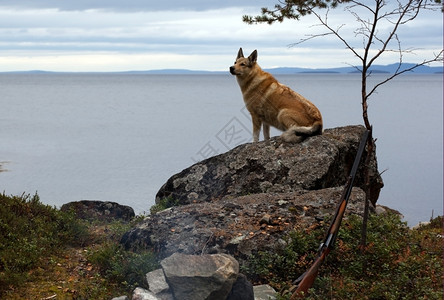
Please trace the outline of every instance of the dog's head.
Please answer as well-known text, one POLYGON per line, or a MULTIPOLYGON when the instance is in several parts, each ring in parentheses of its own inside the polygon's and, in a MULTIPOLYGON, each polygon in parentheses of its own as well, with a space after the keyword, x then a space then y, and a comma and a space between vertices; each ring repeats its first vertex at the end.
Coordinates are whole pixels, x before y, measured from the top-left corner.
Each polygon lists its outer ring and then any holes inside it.
POLYGON ((257 50, 253 51, 248 58, 245 58, 243 54, 242 48, 240 48, 238 52, 237 58, 233 66, 230 67, 230 73, 237 76, 241 77, 245 75, 250 73, 251 69, 255 66, 257 59, 257 50))

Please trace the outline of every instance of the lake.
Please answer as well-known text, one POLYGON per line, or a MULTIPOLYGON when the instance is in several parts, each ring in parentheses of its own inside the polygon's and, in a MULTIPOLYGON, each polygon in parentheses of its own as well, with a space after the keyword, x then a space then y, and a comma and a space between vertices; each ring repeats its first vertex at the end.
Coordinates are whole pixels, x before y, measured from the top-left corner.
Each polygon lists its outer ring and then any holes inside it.
MULTIPOLYGON (((115 201, 133 207, 137 213, 148 212, 158 190, 169 177, 196 162, 215 154, 225 152, 237 145, 251 140, 251 125, 248 113, 244 108, 240 90, 235 79, 227 71, 226 75, 186 75, 84 74, 0 74, 1 95, 0 100, 0 164, 4 172, 0 172, 0 190, 7 194, 38 193, 43 203, 58 206, 68 202, 86 199, 115 201), (235 139, 228 139, 224 133, 229 129, 235 129, 239 133, 235 139)), ((369 118, 374 127, 374 135, 377 139, 377 158, 385 185, 377 203, 399 210, 411 226, 443 213, 443 74, 431 75, 404 75, 382 86, 369 102, 369 118)), ((315 103, 323 114, 324 128, 328 128, 353 124, 363 124, 360 97, 360 76, 355 74, 297 74, 293 75, 276 75, 278 79, 315 103)), ((384 75, 374 75, 371 82, 381 81, 384 75)), ((272 135, 280 134, 275 130, 272 135)))

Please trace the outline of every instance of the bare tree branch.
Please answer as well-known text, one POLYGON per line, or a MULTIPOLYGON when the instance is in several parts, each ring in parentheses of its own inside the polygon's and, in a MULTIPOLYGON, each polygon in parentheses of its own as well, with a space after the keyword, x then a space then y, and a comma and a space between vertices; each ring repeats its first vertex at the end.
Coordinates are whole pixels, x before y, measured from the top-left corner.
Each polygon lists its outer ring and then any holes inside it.
POLYGON ((407 68, 403 70, 400 69, 401 65, 400 63, 396 71, 396 72, 389 77, 375 85, 372 89, 367 95, 367 99, 368 98, 375 92, 377 88, 391 80, 400 75, 409 72, 413 71, 417 68, 431 63, 434 62, 443 61, 443 50, 441 50, 434 58, 427 60, 425 60, 421 63, 419 63, 411 67, 407 68))
MULTIPOLYGON (((339 30, 343 25, 338 28, 338 30, 333 29, 328 23, 326 18, 325 21, 316 11, 312 11, 312 14, 315 15, 322 25, 328 29, 328 35, 333 35, 337 37, 346 47, 348 49, 353 52, 353 54, 362 60, 362 58, 360 54, 339 34, 339 30)), ((321 35, 327 35, 325 33, 321 35)))

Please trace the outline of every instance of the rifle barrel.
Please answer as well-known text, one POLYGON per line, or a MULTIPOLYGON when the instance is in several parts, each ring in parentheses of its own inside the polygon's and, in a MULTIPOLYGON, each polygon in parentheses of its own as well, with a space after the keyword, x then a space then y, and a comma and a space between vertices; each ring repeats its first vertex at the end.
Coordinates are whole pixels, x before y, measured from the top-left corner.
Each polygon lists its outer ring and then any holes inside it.
POLYGON ((366 130, 361 139, 359 146, 351 171, 344 189, 338 206, 336 212, 325 237, 324 241, 320 244, 318 256, 312 265, 297 281, 302 278, 296 291, 291 296, 290 300, 293 300, 305 297, 307 291, 311 288, 318 273, 321 265, 330 251, 333 247, 338 234, 342 219, 352 190, 353 184, 369 134, 369 130, 366 130))

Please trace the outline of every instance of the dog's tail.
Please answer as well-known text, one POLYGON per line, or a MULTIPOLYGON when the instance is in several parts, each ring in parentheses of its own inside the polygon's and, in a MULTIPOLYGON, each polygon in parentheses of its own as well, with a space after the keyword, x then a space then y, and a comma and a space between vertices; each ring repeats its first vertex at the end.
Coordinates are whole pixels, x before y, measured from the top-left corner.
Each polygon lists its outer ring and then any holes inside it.
POLYGON ((317 122, 311 126, 293 126, 291 127, 283 133, 281 137, 287 142, 300 142, 306 138, 310 136, 313 136, 322 134, 323 128, 322 122, 317 122))
POLYGON ((313 125, 309 127, 297 126, 290 128, 296 135, 300 136, 304 136, 306 137, 311 136, 318 135, 322 134, 323 127, 322 123, 321 123, 318 122, 313 125))

